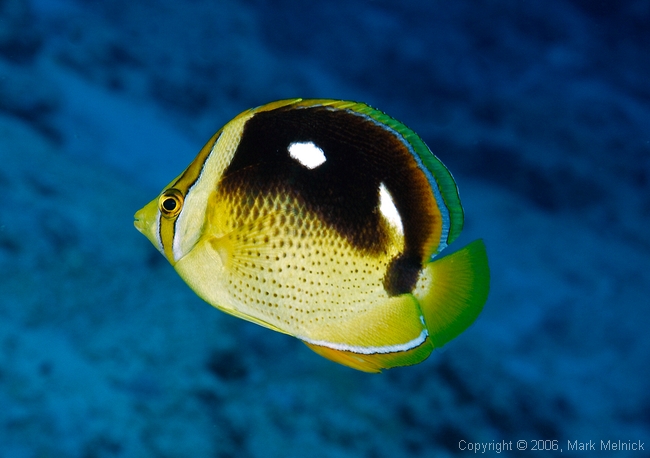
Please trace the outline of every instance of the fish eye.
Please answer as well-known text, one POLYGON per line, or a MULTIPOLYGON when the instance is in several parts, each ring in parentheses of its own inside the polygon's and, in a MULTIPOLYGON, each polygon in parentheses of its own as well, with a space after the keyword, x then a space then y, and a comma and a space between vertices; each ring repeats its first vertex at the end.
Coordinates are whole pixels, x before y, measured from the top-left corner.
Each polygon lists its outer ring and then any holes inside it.
POLYGON ((183 194, 178 190, 174 188, 170 188, 162 193, 159 199, 159 209, 162 215, 166 218, 173 218, 179 214, 183 204, 183 194))

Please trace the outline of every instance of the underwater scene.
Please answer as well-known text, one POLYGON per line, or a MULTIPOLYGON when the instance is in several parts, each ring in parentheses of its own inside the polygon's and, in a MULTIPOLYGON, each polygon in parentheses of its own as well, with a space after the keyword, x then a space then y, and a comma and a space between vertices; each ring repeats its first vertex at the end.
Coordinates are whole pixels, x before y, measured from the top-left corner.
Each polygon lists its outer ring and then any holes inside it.
POLYGON ((0 0, 0 296, 0 458, 239 457, 377 458, 483 456, 650 456, 650 2, 645 0, 403 1, 188 0, 183 1, 0 0))

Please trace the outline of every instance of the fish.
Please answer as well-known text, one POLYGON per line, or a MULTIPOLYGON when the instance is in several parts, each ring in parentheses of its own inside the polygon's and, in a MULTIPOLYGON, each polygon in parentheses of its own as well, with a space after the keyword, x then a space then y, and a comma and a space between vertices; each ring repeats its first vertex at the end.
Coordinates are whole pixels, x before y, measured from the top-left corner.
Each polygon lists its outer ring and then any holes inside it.
POLYGON ((317 354, 348 367, 369 373, 417 364, 468 328, 479 316, 488 298, 490 275, 485 244, 481 238, 446 256, 440 254, 460 235, 465 217, 454 177, 414 131, 388 115, 363 103, 342 100, 298 98, 273 102, 242 112, 214 134, 187 168, 134 216, 134 225, 158 249, 185 282, 200 298, 223 312, 301 340, 317 354))

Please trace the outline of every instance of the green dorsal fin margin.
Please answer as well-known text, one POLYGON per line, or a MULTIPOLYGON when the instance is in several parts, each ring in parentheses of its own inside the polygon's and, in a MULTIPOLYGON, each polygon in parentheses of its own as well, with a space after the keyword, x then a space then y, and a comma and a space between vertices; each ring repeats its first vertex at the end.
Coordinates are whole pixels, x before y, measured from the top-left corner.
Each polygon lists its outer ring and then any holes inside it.
POLYGON ((421 138, 411 129, 388 115, 365 104, 358 103, 347 108, 368 116, 398 132, 411 147, 425 167, 431 174, 449 213, 449 231, 446 240, 447 244, 452 243, 462 231, 464 219, 464 215, 456 183, 448 169, 431 151, 421 138))
POLYGON ((457 238, 462 230, 464 221, 464 214, 456 184, 451 174, 444 164, 435 156, 421 138, 412 130, 400 122, 386 114, 363 103, 342 100, 320 99, 294 99, 286 101, 286 105, 294 105, 298 107, 329 106, 336 109, 350 110, 370 118, 398 133, 411 148, 421 163, 431 175, 430 180, 435 180, 430 185, 435 186, 444 203, 449 214, 449 226, 447 236, 443 238, 437 251, 432 254, 431 259, 457 238))

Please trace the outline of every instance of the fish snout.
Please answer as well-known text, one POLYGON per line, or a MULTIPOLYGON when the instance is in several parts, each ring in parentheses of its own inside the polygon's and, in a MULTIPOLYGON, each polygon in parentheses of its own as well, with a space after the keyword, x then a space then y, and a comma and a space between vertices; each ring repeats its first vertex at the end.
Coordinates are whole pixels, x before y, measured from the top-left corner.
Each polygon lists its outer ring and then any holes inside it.
POLYGON ((141 233, 144 233, 145 223, 143 219, 142 210, 139 210, 134 216, 134 225, 137 230, 141 233))

